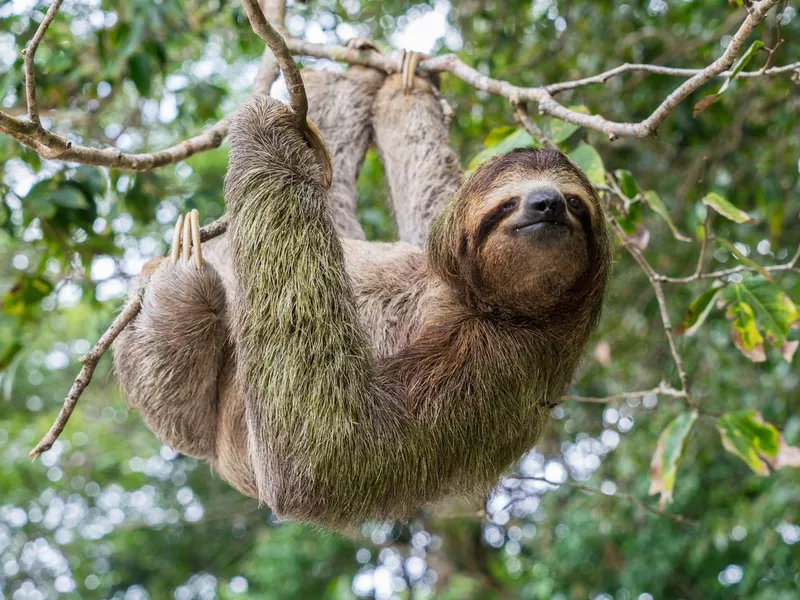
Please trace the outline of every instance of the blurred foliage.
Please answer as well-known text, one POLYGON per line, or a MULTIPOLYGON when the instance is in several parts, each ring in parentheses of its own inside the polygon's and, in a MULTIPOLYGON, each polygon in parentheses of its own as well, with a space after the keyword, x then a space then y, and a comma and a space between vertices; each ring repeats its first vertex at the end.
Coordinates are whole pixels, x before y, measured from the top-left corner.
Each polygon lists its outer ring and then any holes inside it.
MULTIPOLYGON (((228 161, 225 147, 152 172, 135 174, 48 161, 0 136, 0 297, 0 598, 309 598, 412 597, 646 600, 652 598, 790 600, 800 594, 800 472, 790 469, 800 437, 797 307, 800 285, 797 272, 765 272, 762 267, 788 261, 800 240, 800 94, 789 76, 713 82, 679 105, 652 140, 615 140, 548 118, 537 123, 599 183, 613 183, 612 214, 658 272, 677 278, 693 273, 707 212, 712 210, 708 270, 744 265, 762 270, 715 283, 665 284, 666 297, 700 415, 695 419, 680 400, 650 394, 605 405, 567 402, 553 411, 554 420, 536 449, 519 464, 520 479, 504 481, 480 518, 476 506, 448 506, 421 516, 408 527, 374 524, 345 537, 274 521, 269 512, 211 475, 207 466, 162 448, 135 413, 126 411, 105 357, 60 442, 32 465, 26 453, 51 424, 85 353, 110 322, 144 260, 163 253, 177 212, 197 208, 207 223, 223 213, 221 182, 228 161), (655 490, 675 500, 664 508, 701 522, 697 530, 651 514, 613 494, 626 493, 649 502, 651 460, 655 490), (524 476, 586 481, 602 494, 549 485, 524 476)), ((38 94, 44 125, 66 135, 132 152, 158 149, 195 134, 234 108, 248 92, 263 45, 250 31, 240 4, 211 1, 92 0, 65 3, 36 54, 38 94)), ((482 71, 523 86, 589 76, 628 61, 699 67, 716 58, 744 15, 734 2, 511 0, 413 3, 402 0, 317 0, 289 6, 290 32, 333 43, 357 34, 374 38, 387 50, 405 43, 433 53, 452 51, 482 71)), ((619 251, 603 320, 573 390, 578 395, 604 396, 678 382, 652 289, 645 275, 626 252, 619 251)), ((455 112, 451 140, 467 169, 496 152, 534 143, 528 134, 517 130, 508 104, 443 75, 441 88, 455 112)), ((681 81, 673 77, 630 73, 602 84, 561 94, 563 103, 617 120, 642 120, 681 81)), ((20 51, 31 38, 48 2, 0 0, 0 104, 17 115, 24 105, 20 51)), ((800 56, 800 14, 789 3, 779 30, 773 13, 749 43, 746 69, 758 69, 782 35, 773 62, 784 65, 800 56)), ((371 239, 392 239, 395 229, 384 202, 387 191, 377 153, 369 152, 359 186, 359 215, 371 239)))

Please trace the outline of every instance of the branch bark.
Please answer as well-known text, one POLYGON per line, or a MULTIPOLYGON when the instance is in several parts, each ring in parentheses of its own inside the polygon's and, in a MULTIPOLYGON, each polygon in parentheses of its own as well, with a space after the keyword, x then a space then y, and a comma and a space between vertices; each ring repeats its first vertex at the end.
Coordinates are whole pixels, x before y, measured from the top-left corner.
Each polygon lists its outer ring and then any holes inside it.
MULTIPOLYGON (((677 105, 711 79, 726 76, 753 31, 780 0, 764 0, 755 3, 722 55, 704 69, 684 69, 642 64, 626 64, 590 77, 542 86, 525 88, 483 75, 452 54, 430 58, 419 62, 418 69, 422 72, 445 72, 461 79, 478 90, 505 97, 516 106, 526 103, 536 104, 540 113, 607 134, 612 139, 619 137, 647 137, 652 136, 677 105), (614 122, 600 115, 589 115, 571 110, 554 99, 554 95, 564 91, 604 82, 629 70, 690 78, 666 97, 650 116, 640 122, 614 122)), ((139 154, 125 154, 114 148, 101 149, 78 145, 64 137, 44 129, 37 120, 22 120, 0 111, 0 130, 47 158, 134 171, 146 170, 177 162, 197 153, 218 147, 227 132, 227 119, 223 119, 206 132, 160 152, 139 154)), ((388 72, 400 72, 400 60, 373 51, 352 49, 341 46, 323 45, 292 38, 281 40, 281 36, 264 17, 255 0, 243 0, 253 29, 269 46, 272 53, 265 53, 254 87, 254 93, 267 93, 278 71, 270 56, 273 52, 286 76, 293 109, 298 116, 298 126, 304 131, 307 105, 300 74, 290 55, 303 55, 372 67, 388 72)), ((737 77, 752 78, 800 72, 800 61, 788 65, 741 73, 737 77)), ((275 22, 285 13, 285 4, 280 0, 264 0, 264 9, 276 15, 275 22)), ((54 2, 47 14, 55 15, 59 2, 54 2)), ((39 29, 44 35, 46 17, 39 29)), ((33 75, 25 79, 33 85, 33 75)), ((35 105, 35 89, 27 95, 33 96, 35 105)))

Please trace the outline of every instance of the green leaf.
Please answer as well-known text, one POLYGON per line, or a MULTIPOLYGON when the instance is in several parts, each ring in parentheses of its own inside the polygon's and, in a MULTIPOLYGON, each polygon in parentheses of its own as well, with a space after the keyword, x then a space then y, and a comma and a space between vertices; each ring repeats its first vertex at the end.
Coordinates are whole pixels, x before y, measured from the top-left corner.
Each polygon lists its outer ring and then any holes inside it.
POLYGON ((671 502, 678 469, 688 436, 698 417, 697 410, 680 414, 663 430, 659 438, 656 449, 650 465, 651 483, 648 493, 649 495, 660 494, 659 505, 663 509, 665 505, 671 502))
POLYGON ((707 96, 697 102, 692 113, 695 117, 719 100, 721 96, 728 88, 730 84, 741 72, 752 59, 755 55, 765 44, 761 41, 756 39, 735 64, 733 68, 717 92, 707 96))
MULTIPOLYGON (((554 143, 559 144, 563 143, 577 131, 580 127, 577 125, 553 118, 545 121, 543 127, 545 133, 554 143)), ((590 114, 589 109, 583 105, 577 105, 575 106, 569 106, 570 110, 584 114, 590 114)))
POLYGON ((23 347, 20 341, 16 339, 11 340, 3 340, 0 344, 0 371, 5 370, 11 363, 14 358, 23 347))
POLYGON ((743 223, 754 224, 758 222, 757 220, 752 218, 745 212, 736 207, 723 197, 715 192, 710 192, 702 199, 702 203, 716 211, 719 214, 734 222, 742 224, 743 223))
POLYGON ((154 71, 152 58, 148 54, 142 53, 137 53, 129 57, 128 64, 129 76, 134 83, 140 95, 146 97, 150 96, 152 89, 152 80, 154 71))
POLYGON ((745 356, 754 362, 766 362, 766 356, 764 348, 764 340, 756 324, 754 311, 751 306, 742 300, 741 293, 737 288, 737 301, 729 307, 728 314, 730 321, 732 338, 737 349, 745 356))
POLYGON ((618 169, 614 171, 617 182, 621 191, 627 198, 632 199, 639 195, 640 189, 632 173, 626 169, 618 169))
POLYGON ((617 220, 624 233, 629 236, 635 235, 641 223, 642 215, 641 204, 637 202, 630 204, 624 212, 616 209, 612 209, 612 213, 617 220))
POLYGON ((475 156, 469 164, 467 169, 473 170, 479 166, 480 164, 493 157, 507 152, 516 148, 529 147, 539 147, 539 145, 526 131, 519 129, 515 129, 512 133, 504 138, 493 146, 485 149, 475 156))
POLYGON ((658 194, 655 191, 651 190, 644 193, 644 201, 664 220, 671 231, 675 239, 684 242, 691 242, 691 239, 681 233, 672 220, 668 210, 658 194))
POLYGON ((84 193, 75 186, 68 183, 64 183, 55 190, 51 196, 51 201, 55 204, 66 208, 81 209, 89 209, 90 205, 84 193))
POLYGON ((57 188, 58 184, 54 179, 48 179, 36 183, 31 189, 25 198, 23 206, 23 210, 25 214, 25 222, 28 223, 34 218, 39 218, 47 221, 56 215, 57 207, 51 200, 52 195, 57 188))
POLYGON ((605 184, 605 168, 602 160, 595 148, 587 144, 583 143, 569 154, 569 158, 583 171, 591 182, 595 185, 601 185, 605 184))
POLYGON ((700 328, 707 318, 714 306, 714 302, 720 294, 722 288, 710 288, 697 297, 689 306, 685 315, 676 333, 680 335, 692 336, 700 328))
POLYGON ((789 446, 777 428, 773 425, 764 421, 760 413, 751 410, 724 414, 717 421, 717 427, 726 450, 740 457, 757 475, 766 476, 770 473, 769 466, 776 470, 787 466, 796 467, 800 466, 800 448, 789 446))
POLYGON ((36 277, 24 276, 8 291, 3 295, 0 301, 0 308, 6 315, 17 317, 22 317, 30 313, 32 309, 37 308, 40 301, 51 293, 53 289, 53 285, 47 280, 41 277, 36 277))
POLYGON ((491 130, 484 140, 484 146, 487 148, 491 148, 499 144, 506 138, 517 131, 517 128, 510 126, 500 126, 502 127, 495 128, 491 130))
POLYGON ((732 243, 728 240, 720 237, 716 237, 716 241, 730 251, 740 262, 748 267, 757 271, 768 281, 774 281, 774 278, 761 266, 751 259, 746 256, 732 243))
POLYGON ((777 346, 784 342, 792 327, 800 322, 800 309, 780 287, 760 279, 749 279, 737 285, 740 289, 742 297, 753 307, 758 323, 764 331, 769 343, 777 346))
POLYGON ((760 40, 755 40, 735 64, 730 74, 723 83, 717 94, 722 94, 727 90, 730 84, 741 72, 749 63, 758 51, 764 47, 764 43, 760 40))

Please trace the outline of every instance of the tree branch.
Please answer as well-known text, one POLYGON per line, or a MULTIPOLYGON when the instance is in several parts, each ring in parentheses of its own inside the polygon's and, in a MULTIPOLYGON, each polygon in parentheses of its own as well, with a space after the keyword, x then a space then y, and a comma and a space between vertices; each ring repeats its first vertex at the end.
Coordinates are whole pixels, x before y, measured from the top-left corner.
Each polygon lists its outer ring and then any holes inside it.
MULTIPOLYGON (((546 90, 552 95, 565 91, 593 85, 604 84, 611 78, 630 72, 644 72, 652 74, 681 77, 691 77, 701 74, 705 69, 676 68, 650 64, 627 63, 593 76, 575 80, 552 84, 545 86, 546 90)), ((735 77, 744 79, 775 76, 795 72, 800 72, 800 61, 791 64, 754 71, 742 71, 735 77)), ((730 70, 725 70, 715 75, 714 78, 726 78, 733 74, 730 70)))
MULTIPOLYGON (((753 30, 780 0, 763 0, 755 4, 721 56, 704 69, 679 69, 655 65, 625 64, 600 74, 582 79, 529 88, 524 88, 483 75, 452 54, 430 58, 419 62, 418 69, 423 72, 446 72, 461 79, 476 89, 508 98, 515 106, 525 103, 537 103, 539 112, 574 124, 605 133, 611 137, 650 137, 679 103, 711 79, 726 76, 753 30), (639 71, 690 78, 668 95, 649 117, 639 122, 613 122, 599 115, 589 115, 571 110, 555 100, 552 96, 563 91, 600 83, 628 71, 639 71)), ((173 163, 197 153, 218 147, 227 132, 227 119, 223 119, 205 133, 160 152, 140 154, 125 154, 114 148, 100 149, 75 145, 66 138, 46 130, 37 122, 18 119, 0 110, 0 130, 47 158, 128 170, 146 170, 173 163)), ((376 68, 388 72, 400 72, 400 59, 371 51, 311 43, 300 39, 287 38, 284 42, 259 10, 257 0, 244 0, 253 29, 267 43, 285 72, 293 109, 298 116, 299 127, 304 128, 307 104, 299 72, 290 54, 309 56, 376 68)), ((265 52, 253 93, 266 93, 277 74, 275 64, 265 52)), ((788 65, 741 73, 737 77, 751 78, 800 72, 800 61, 788 65)), ((278 22, 285 9, 281 0, 263 0, 264 9, 271 12, 270 20, 278 22)), ((47 14, 55 13, 53 4, 47 14)), ((39 30, 44 34, 45 20, 39 30)), ((32 75, 27 81, 34 82, 32 75)))
POLYGON ((666 518, 681 524, 697 528, 700 527, 700 523, 681 515, 666 512, 653 505, 638 499, 630 494, 622 492, 606 493, 599 488, 578 482, 571 481, 560 483, 550 480, 542 476, 524 476, 514 475, 507 478, 522 481, 533 481, 545 483, 557 487, 562 486, 580 490, 593 494, 599 494, 616 498, 629 502, 655 515, 666 518))
POLYGON ((575 395, 572 394, 563 396, 561 401, 574 401, 586 403, 605 404, 637 398, 642 398, 649 395, 664 396, 682 399, 686 399, 687 393, 681 390, 674 389, 665 382, 662 381, 658 387, 648 390, 628 392, 602 397, 594 397, 575 395))
POLYGON ((252 28, 257 35, 265 42, 274 55, 284 76, 290 97, 290 105, 296 116, 296 124, 301 133, 305 135, 307 127, 308 102, 300 71, 282 35, 273 28, 265 17, 264 13, 256 0, 242 0, 252 28))
POLYGON ((26 100, 29 119, 34 124, 39 125, 40 120, 36 96, 35 70, 34 63, 35 54, 41 41, 49 26, 55 17, 63 0, 54 0, 47 11, 43 19, 33 37, 22 52, 22 56, 24 64, 26 100))

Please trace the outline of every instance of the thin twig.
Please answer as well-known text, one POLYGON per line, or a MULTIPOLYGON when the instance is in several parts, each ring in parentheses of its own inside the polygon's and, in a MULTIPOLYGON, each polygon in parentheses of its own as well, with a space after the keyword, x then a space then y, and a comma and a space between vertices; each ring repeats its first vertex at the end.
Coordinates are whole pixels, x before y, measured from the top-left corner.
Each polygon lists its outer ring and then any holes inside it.
POLYGON ((517 105, 515 108, 515 117, 524 129, 543 147, 552 150, 558 150, 558 149, 554 142, 531 120, 523 106, 517 105))
MULTIPOLYGON (((50 449, 63 431, 75 408, 79 399, 89 384, 99 361, 122 331, 140 311, 142 299, 147 286, 141 286, 127 301, 118 315, 89 352, 79 359, 83 366, 66 396, 62 407, 54 423, 50 429, 35 447, 29 452, 30 456, 35 458, 44 452, 50 449)), ((205 242, 224 233, 227 229, 228 223, 227 216, 223 216, 200 230, 201 241, 205 242)))
MULTIPOLYGON (((692 77, 701 73, 705 69, 677 68, 650 64, 630 63, 625 63, 599 74, 580 79, 552 84, 545 86, 548 92, 554 95, 564 91, 572 90, 593 85, 604 84, 611 78, 630 72, 644 72, 652 74, 680 77, 692 77)), ((797 71, 800 71, 800 61, 778 67, 765 68, 754 71, 743 71, 738 74, 736 78, 756 78, 776 76, 797 71)), ((715 78, 728 78, 732 73, 729 69, 715 75, 715 78)))
POLYGON ((605 404, 631 399, 640 398, 651 395, 661 396, 665 396, 682 399, 687 398, 687 393, 681 390, 674 389, 665 382, 661 382, 659 386, 648 390, 628 392, 602 397, 581 396, 572 394, 563 396, 561 401, 574 401, 586 403, 605 404))
POLYGON ((656 273, 646 260, 639 249, 630 242, 616 219, 611 217, 610 221, 623 246, 639 265, 647 277, 655 293, 658 304, 663 327, 676 369, 677 368, 682 391, 685 395, 684 400, 690 408, 695 408, 689 393, 688 376, 675 340, 674 335, 662 284, 656 273))
POLYGON ((63 0, 54 0, 47 11, 43 19, 33 37, 23 50, 22 55, 24 65, 26 98, 28 117, 33 124, 40 125, 40 120, 36 96, 36 87, 34 62, 35 54, 41 41, 49 26, 55 17, 63 0))
POLYGON ((79 373, 65 398, 64 403, 54 423, 46 434, 41 440, 28 454, 35 459, 42 453, 50 449, 62 432, 68 421, 80 397, 91 381, 96 367, 100 359, 120 333, 136 315, 140 309, 143 289, 139 289, 126 303, 120 313, 86 356, 81 357, 80 361, 83 365, 79 373))
MULTIPOLYGON (((718 279, 722 279, 737 273, 753 271, 755 268, 745 265, 738 265, 735 267, 706 273, 700 272, 684 277, 671 277, 656 273, 654 274, 655 280, 661 283, 682 284, 694 282, 699 280, 718 279)), ((764 270, 770 272, 793 271, 800 271, 800 246, 794 255, 788 262, 776 265, 771 265, 763 267, 764 270)))
POLYGON ((570 481, 561 483, 553 481, 541 476, 521 476, 515 475, 508 478, 522 481, 533 481, 545 483, 557 487, 562 486, 580 490, 595 494, 599 494, 616 498, 629 502, 655 515, 666 518, 681 524, 697 528, 700 527, 700 523, 696 521, 680 515, 663 511, 656 506, 638 499, 630 494, 622 492, 606 493, 599 488, 578 482, 570 481))

